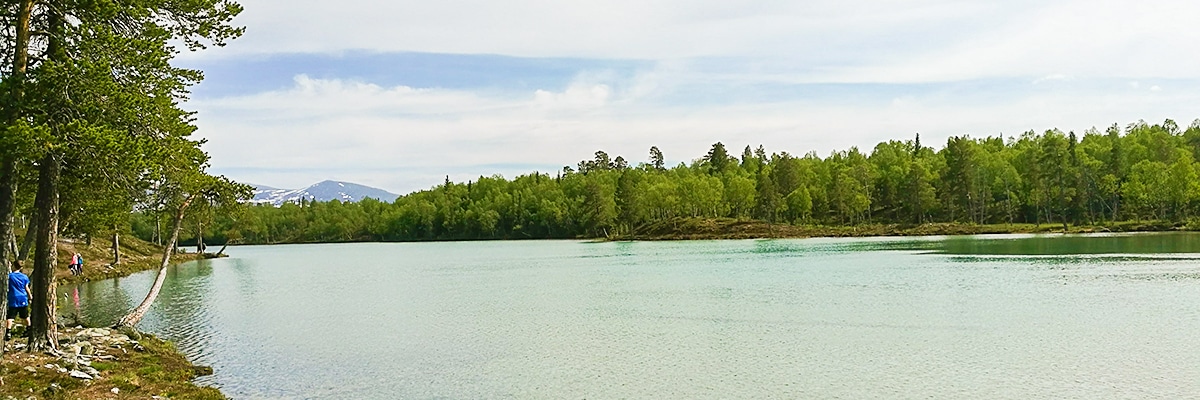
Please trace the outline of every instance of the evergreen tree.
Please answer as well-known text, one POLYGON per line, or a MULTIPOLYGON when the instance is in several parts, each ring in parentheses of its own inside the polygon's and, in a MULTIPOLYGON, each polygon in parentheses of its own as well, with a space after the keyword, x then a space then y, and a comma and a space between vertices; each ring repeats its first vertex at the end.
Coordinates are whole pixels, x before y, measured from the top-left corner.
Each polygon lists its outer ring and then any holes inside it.
POLYGON ((664 170, 664 164, 663 153, 655 146, 650 147, 650 158, 651 166, 656 170, 664 170))
POLYGON ((721 142, 716 142, 712 147, 704 159, 708 163, 709 169, 708 173, 711 175, 718 176, 722 174, 729 166, 731 162, 731 158, 728 153, 725 147, 721 142))

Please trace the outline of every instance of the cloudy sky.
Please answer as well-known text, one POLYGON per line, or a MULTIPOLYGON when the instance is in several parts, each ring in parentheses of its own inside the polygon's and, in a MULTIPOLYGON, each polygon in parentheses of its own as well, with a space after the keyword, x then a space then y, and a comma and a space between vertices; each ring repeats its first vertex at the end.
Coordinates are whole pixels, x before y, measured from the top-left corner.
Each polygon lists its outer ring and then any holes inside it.
POLYGON ((185 106, 199 112, 199 136, 207 138, 214 171, 248 183, 295 189, 326 179, 352 181, 402 193, 433 187, 448 175, 457 182, 497 173, 510 177, 536 170, 551 172, 591 156, 597 149, 640 163, 655 145, 674 163, 700 157, 717 140, 734 149, 762 144, 771 151, 828 153, 856 146, 868 150, 881 140, 910 138, 919 131, 925 144, 943 143, 949 135, 1016 135, 1023 131, 1056 128, 1079 131, 1142 119, 1155 123, 1171 117, 1184 127, 1200 115, 1200 29, 1193 28, 1200 4, 1192 1, 1021 0, 1005 1, 811 1, 606 0, 602 1, 494 0, 399 1, 393 0, 241 0, 246 35, 223 48, 181 55, 178 65, 203 69, 207 77, 185 106))

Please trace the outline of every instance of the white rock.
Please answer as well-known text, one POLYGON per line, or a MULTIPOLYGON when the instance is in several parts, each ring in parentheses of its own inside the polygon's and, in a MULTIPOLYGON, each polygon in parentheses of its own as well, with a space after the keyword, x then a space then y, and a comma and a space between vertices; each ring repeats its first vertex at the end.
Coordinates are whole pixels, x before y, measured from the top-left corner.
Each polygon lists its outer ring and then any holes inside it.
POLYGON ((69 373, 70 376, 76 378, 90 380, 94 378, 90 375, 84 372, 76 370, 71 370, 69 373))
POLYGON ((37 371, 35 367, 31 366, 28 366, 24 367, 24 370, 32 373, 36 373, 37 371))
POLYGON ((111 390, 112 393, 115 394, 119 394, 120 390, 118 387, 113 387, 111 390))
POLYGON ((90 328, 80 331, 75 337, 90 337, 95 338, 108 336, 112 333, 110 330, 102 328, 90 328))

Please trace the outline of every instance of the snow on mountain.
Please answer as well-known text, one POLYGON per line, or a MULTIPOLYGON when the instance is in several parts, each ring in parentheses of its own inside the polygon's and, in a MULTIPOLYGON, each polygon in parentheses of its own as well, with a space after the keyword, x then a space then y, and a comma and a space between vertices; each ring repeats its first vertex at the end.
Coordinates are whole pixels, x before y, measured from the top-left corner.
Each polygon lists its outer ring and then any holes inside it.
POLYGON ((339 200, 345 202, 356 202, 368 197, 391 203, 400 196, 380 189, 353 183, 327 180, 301 189, 279 189, 261 185, 255 185, 254 196, 249 202, 256 204, 271 204, 278 207, 286 202, 299 203, 302 198, 312 201, 323 202, 333 200, 339 200))

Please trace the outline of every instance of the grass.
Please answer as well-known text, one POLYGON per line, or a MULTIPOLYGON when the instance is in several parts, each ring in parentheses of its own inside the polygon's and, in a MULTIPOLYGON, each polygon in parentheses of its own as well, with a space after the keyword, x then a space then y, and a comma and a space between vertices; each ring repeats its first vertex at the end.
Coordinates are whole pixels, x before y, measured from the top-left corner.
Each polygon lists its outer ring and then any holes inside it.
MULTIPOLYGON (((0 398, 12 397, 22 399, 32 396, 39 399, 148 398, 155 396, 179 399, 225 399, 218 389, 196 386, 191 381, 200 369, 193 365, 170 343, 141 333, 142 352, 128 347, 124 355, 113 361, 94 361, 91 366, 102 373, 98 379, 88 382, 44 368, 46 364, 56 362, 52 357, 18 350, 6 352, 0 362, 0 398), (32 367, 37 372, 30 372, 24 367, 32 367), (112 392, 113 388, 119 389, 117 395, 112 392)), ((162 247, 129 236, 120 238, 121 264, 112 265, 111 241, 94 239, 90 245, 84 240, 63 239, 58 244, 58 263, 55 273, 57 283, 61 284, 121 277, 137 272, 160 268, 162 247), (67 266, 72 255, 77 252, 85 258, 82 276, 71 275, 67 266)), ((198 254, 173 254, 171 262, 176 263, 197 259, 198 254)), ((25 264, 25 273, 32 271, 32 264, 28 259, 25 264)))
POLYGON ((224 395, 214 388, 197 386, 190 381, 197 376, 197 369, 170 343, 144 333, 139 341, 142 347, 140 351, 131 345, 126 345, 124 355, 117 350, 109 353, 118 355, 118 360, 110 362, 93 362, 92 367, 101 372, 97 379, 90 381, 81 380, 43 367, 57 361, 54 357, 20 351, 7 353, 0 362, 0 398, 25 398, 32 396, 41 399, 68 399, 147 398, 158 396, 176 399, 226 399, 224 395), (31 367, 37 372, 30 372, 26 367, 31 367), (118 393, 113 393, 112 388, 118 388, 118 393))
MULTIPOLYGON (((121 264, 113 264, 111 238, 95 238, 89 243, 85 239, 60 238, 57 248, 57 263, 55 271, 56 282, 60 284, 100 280, 126 276, 138 272, 160 268, 162 253, 162 247, 139 239, 131 235, 121 236, 119 241, 120 245, 121 264), (81 276, 72 275, 67 267, 74 253, 80 253, 85 261, 81 276)), ((194 253, 174 253, 171 258, 172 264, 199 259, 201 255, 194 253)), ((31 273, 33 266, 32 255, 23 262, 25 274, 31 273)), ((24 238, 24 231, 18 229, 16 235, 20 238, 24 238)))

